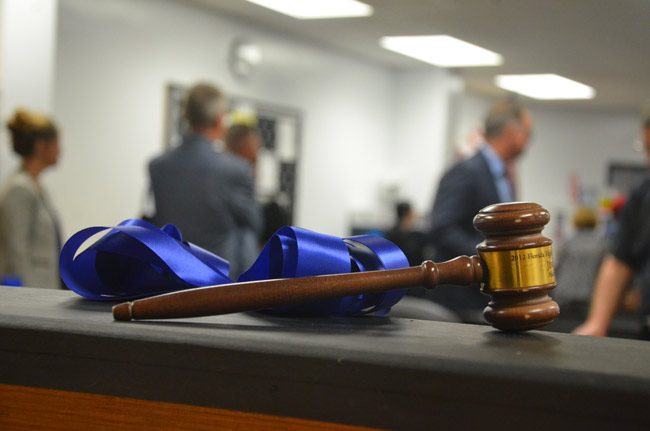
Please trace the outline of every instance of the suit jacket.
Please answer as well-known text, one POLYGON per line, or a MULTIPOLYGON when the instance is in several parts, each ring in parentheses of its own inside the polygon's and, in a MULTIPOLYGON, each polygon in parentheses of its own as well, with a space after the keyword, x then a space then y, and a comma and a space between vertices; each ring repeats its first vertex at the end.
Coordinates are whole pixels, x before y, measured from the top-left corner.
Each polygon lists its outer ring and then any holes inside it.
POLYGON ((476 245, 483 240, 482 235, 473 228, 473 218, 480 210, 486 206, 500 202, 495 182, 484 155, 479 151, 472 157, 458 163, 446 172, 440 181, 432 212, 432 222, 431 229, 433 244, 436 250, 436 259, 447 260, 462 254, 471 255, 476 253, 476 245))
POLYGON ((56 214, 45 191, 38 188, 32 177, 27 173, 21 171, 8 179, 0 194, 0 277, 19 277, 24 286, 46 288, 60 288, 58 265, 60 242, 56 214))
MULTIPOLYGON (((444 261, 462 255, 476 255, 476 245, 483 240, 482 235, 473 228, 473 218, 483 207, 500 202, 494 179, 484 155, 480 151, 472 157, 454 165, 445 173, 440 181, 432 212, 431 238, 435 251, 435 260, 444 261)), ((415 289, 412 293, 417 296, 424 296, 456 312, 462 321, 473 323, 482 323, 481 311, 487 305, 488 297, 481 294, 477 286, 470 288, 460 288, 456 286, 440 286, 432 290, 415 289)))
POLYGON ((229 153, 218 153, 210 140, 198 135, 185 137, 181 145, 151 161, 149 167, 151 186, 155 202, 155 212, 153 223, 160 225, 171 223, 177 225, 183 233, 184 239, 208 250, 230 261, 235 271, 242 271, 237 268, 241 244, 236 233, 242 229, 249 229, 259 233, 262 223, 261 214, 254 198, 252 169, 246 161, 229 153))

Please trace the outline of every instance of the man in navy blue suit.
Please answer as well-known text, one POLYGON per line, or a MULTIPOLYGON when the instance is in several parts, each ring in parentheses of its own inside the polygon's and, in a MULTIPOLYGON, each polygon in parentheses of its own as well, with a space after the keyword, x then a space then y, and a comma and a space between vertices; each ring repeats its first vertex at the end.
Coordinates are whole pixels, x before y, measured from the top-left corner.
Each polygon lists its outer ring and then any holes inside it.
MULTIPOLYGON (((475 155, 452 166, 444 175, 440 181, 432 212, 431 235, 437 261, 444 261, 460 255, 471 255, 476 253, 476 245, 483 240, 482 235, 473 228, 473 218, 479 210, 488 205, 516 200, 515 185, 511 174, 516 160, 526 149, 532 131, 532 121, 529 111, 516 99, 505 99, 494 103, 485 120, 484 129, 485 143, 475 155)), ((427 297, 455 311, 463 321, 475 323, 482 322, 481 312, 489 300, 476 289, 441 286, 425 294, 427 297)))

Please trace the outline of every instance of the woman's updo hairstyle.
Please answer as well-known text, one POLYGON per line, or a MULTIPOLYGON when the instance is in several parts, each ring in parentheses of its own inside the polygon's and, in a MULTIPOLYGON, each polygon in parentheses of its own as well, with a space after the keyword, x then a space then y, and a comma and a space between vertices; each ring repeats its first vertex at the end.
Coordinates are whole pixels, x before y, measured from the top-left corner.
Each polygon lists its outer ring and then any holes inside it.
POLYGON ((32 113, 22 109, 17 109, 11 119, 8 120, 7 126, 11 133, 13 148, 16 153, 23 157, 28 157, 32 155, 34 151, 36 142, 41 141, 49 142, 58 138, 58 132, 56 126, 48 117, 37 113, 32 113))

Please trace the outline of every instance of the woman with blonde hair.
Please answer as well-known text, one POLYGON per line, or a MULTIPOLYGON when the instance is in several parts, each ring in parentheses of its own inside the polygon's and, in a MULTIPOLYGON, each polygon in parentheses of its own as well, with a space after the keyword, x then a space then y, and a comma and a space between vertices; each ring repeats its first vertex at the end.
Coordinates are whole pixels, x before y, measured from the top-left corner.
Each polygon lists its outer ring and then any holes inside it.
POLYGON ((0 190, 0 283, 14 284, 32 287, 51 288, 59 288, 58 259, 60 248, 60 238, 56 213, 45 190, 40 181, 42 172, 57 163, 60 153, 57 128, 52 120, 42 115, 18 109, 7 123, 14 152, 21 157, 22 163, 19 171, 9 177, 0 190))

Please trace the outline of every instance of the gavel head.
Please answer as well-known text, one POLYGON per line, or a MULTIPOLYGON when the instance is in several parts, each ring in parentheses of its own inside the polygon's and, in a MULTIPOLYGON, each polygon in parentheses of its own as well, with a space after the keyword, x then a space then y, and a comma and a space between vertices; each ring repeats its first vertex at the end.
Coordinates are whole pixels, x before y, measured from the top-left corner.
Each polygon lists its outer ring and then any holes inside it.
POLYGON ((551 323, 559 314, 559 307, 547 294, 556 286, 553 269, 551 245, 552 241, 540 233, 550 219, 549 213, 538 204, 525 202, 515 202, 489 206, 480 211, 474 219, 474 225, 485 237, 485 241, 476 247, 487 272, 480 291, 492 297, 484 312, 484 318, 496 328, 506 331, 519 331, 537 328, 551 323))

